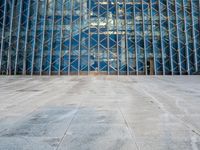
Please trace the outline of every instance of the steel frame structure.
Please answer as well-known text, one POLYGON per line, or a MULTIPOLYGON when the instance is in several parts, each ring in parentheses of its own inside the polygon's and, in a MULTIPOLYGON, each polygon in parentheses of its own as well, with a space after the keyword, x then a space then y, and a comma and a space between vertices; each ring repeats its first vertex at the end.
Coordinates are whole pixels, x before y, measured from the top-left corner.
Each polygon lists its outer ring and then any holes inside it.
POLYGON ((153 69, 153 74, 158 75, 189 75, 200 71, 200 4, 199 0, 0 0, 0 74, 5 75, 74 75, 91 74, 126 75, 150 75, 150 69, 153 69))

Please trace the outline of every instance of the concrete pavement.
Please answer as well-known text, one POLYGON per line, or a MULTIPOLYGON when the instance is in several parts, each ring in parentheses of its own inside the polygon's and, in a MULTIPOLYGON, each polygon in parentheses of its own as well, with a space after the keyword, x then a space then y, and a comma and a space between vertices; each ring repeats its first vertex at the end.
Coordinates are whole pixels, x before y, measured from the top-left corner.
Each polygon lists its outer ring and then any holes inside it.
POLYGON ((24 76, 0 76, 0 150, 200 150, 200 76, 138 76, 93 76, 83 76, 77 77, 73 76, 69 77, 64 76, 58 77, 42 77, 36 76, 32 77, 24 76))

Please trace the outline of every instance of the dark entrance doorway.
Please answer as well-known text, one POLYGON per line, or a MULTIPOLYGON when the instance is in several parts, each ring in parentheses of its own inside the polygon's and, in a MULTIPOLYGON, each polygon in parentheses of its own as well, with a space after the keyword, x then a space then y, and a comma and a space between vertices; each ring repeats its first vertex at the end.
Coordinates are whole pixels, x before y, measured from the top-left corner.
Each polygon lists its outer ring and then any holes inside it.
POLYGON ((147 74, 150 75, 154 75, 154 61, 153 57, 150 57, 147 61, 147 74))

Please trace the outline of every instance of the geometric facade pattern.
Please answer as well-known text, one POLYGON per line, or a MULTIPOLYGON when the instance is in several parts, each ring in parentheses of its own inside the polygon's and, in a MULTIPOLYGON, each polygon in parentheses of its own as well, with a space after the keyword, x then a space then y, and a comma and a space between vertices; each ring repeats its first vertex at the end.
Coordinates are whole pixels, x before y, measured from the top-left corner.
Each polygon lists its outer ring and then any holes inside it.
POLYGON ((142 74, 146 75, 150 74, 161 75, 189 75, 200 71, 200 4, 199 0, 0 0, 0 74, 11 75, 76 75, 97 73, 101 74, 116 75, 138 75, 142 74))

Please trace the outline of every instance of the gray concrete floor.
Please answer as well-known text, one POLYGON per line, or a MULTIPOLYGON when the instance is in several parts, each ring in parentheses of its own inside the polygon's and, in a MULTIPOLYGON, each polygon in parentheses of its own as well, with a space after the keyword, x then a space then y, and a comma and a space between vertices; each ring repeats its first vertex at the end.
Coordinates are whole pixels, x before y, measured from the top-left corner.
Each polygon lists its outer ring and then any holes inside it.
POLYGON ((67 150, 200 150, 200 76, 165 76, 167 77, 123 76, 119 77, 113 76, 85 77, 87 76, 75 77, 12 77, 0 76, 0 149, 3 150, 60 150, 66 149, 67 150))

